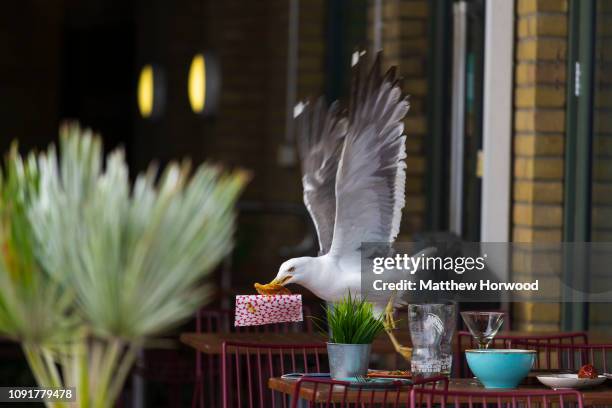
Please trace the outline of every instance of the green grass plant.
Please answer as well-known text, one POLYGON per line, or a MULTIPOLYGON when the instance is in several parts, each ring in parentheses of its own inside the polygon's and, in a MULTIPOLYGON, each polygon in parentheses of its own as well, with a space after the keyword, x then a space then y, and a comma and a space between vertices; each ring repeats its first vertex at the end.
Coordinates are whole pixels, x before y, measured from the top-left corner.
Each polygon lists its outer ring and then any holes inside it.
POLYGON ((356 298, 349 293, 341 301, 325 307, 325 311, 330 332, 329 343, 354 344, 371 344, 376 337, 384 331, 383 316, 375 316, 373 305, 364 299, 356 298))

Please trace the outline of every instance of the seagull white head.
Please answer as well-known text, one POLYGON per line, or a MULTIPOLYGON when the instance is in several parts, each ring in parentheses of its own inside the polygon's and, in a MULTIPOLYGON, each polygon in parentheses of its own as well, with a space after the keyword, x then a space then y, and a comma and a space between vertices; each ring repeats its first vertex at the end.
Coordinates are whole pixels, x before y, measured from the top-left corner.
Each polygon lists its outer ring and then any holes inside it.
POLYGON ((302 257, 298 258, 293 258, 282 263, 275 279, 270 283, 278 284, 284 286, 290 283, 294 283, 303 285, 309 274, 309 271, 312 265, 313 257, 302 257))

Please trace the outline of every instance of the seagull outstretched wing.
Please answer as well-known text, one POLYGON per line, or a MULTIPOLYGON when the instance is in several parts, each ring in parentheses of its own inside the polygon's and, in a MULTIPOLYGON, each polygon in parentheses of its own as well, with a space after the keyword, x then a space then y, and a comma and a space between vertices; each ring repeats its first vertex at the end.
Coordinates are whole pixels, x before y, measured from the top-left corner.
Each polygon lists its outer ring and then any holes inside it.
POLYGON ((324 98, 319 98, 314 106, 309 103, 303 104, 303 109, 297 118, 297 145, 302 167, 303 198, 317 231, 319 242, 319 255, 326 254, 331 247, 336 210, 336 200, 335 193, 336 175, 344 138, 347 130, 347 120, 340 115, 338 103, 334 102, 328 110, 324 98))
POLYGON ((362 242, 393 242, 399 232, 401 217, 401 211, 405 203, 405 143, 406 137, 403 133, 404 127, 402 121, 409 108, 408 98, 403 97, 393 67, 383 77, 380 72, 380 53, 371 71, 366 75, 361 72, 366 61, 360 60, 354 68, 352 90, 349 112, 349 123, 336 177, 336 217, 330 254, 337 256, 344 256, 358 249, 362 242))

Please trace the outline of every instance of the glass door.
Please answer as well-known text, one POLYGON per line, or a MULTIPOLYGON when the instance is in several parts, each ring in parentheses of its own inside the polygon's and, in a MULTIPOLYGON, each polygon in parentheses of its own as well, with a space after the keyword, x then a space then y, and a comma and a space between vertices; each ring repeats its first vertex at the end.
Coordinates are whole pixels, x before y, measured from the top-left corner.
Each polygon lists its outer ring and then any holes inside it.
POLYGON ((480 153, 482 146, 482 120, 483 96, 482 87, 483 79, 485 2, 481 0, 458 1, 453 4, 453 46, 451 114, 450 146, 449 229, 466 241, 479 241, 480 235, 481 170, 480 153))
MULTIPOLYGON (((612 75, 612 29, 608 19, 612 18, 612 0, 573 0, 570 4, 568 48, 568 95, 567 116, 564 241, 571 242, 612 242, 612 75)), ((609 312, 611 303, 592 303, 590 304, 564 304, 563 324, 565 329, 585 329, 601 331, 611 331, 612 321, 609 312)), ((606 287, 612 275, 602 276, 592 275, 587 267, 578 272, 566 271, 566 279, 571 279, 575 287, 606 287)))
MULTIPOLYGON (((591 202, 589 215, 590 233, 590 240, 594 242, 612 242, 612 40, 612 29, 609 23, 612 16, 612 0, 596 0, 593 9, 594 29, 592 34, 594 38, 593 48, 592 85, 592 136, 591 159, 591 202)), ((609 315, 610 304, 592 303, 588 311, 588 326, 590 330, 605 331, 610 331, 612 320, 609 315)), ((590 276, 590 284, 596 287, 606 287, 612 277, 612 273, 610 276, 590 276)))

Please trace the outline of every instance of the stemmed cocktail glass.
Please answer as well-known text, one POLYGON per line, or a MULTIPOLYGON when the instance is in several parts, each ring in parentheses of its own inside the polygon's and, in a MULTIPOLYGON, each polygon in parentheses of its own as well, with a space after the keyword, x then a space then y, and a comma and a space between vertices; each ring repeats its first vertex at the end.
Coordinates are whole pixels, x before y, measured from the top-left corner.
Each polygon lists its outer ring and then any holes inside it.
POLYGON ((475 340, 479 349, 487 349, 489 345, 503 324, 504 313, 500 312, 486 312, 471 311, 460 313, 468 329, 475 340))

